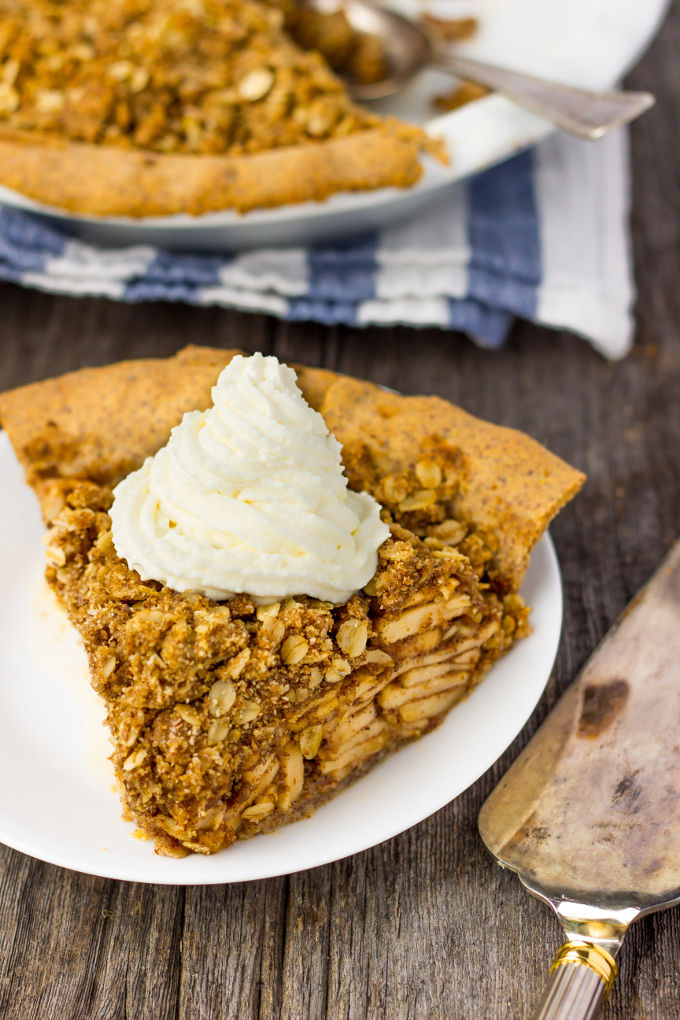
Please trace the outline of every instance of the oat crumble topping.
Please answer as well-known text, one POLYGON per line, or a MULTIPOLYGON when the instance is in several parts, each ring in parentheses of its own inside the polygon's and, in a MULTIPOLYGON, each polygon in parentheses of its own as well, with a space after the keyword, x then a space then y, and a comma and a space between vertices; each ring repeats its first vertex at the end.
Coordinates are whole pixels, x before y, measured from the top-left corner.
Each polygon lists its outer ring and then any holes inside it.
POLYGON ((180 594, 156 582, 142 581, 114 552, 107 509, 111 501, 110 489, 76 481, 65 492, 66 504, 50 528, 47 577, 85 643, 95 689, 105 700, 114 750, 112 756, 126 808, 165 853, 210 852, 312 809, 347 778, 357 761, 334 769, 334 729, 357 713, 357 693, 368 688, 367 712, 377 734, 357 763, 387 752, 438 724, 448 706, 410 723, 398 682, 389 683, 400 665, 416 665, 444 636, 425 625, 404 633, 404 613, 437 612, 437 607, 459 599, 447 655, 458 660, 465 677, 454 699, 463 697, 510 644, 528 631, 528 611, 519 596, 502 598, 478 581, 484 557, 474 565, 459 548, 468 532, 451 521, 449 530, 422 540, 393 520, 393 535, 381 546, 378 571, 366 590, 339 607, 302 596, 257 608, 245 594, 221 604, 194 593, 180 594), (296 807, 291 794, 291 772, 297 767, 307 792, 296 807), (262 782, 257 770, 270 761, 262 782))
POLYGON ((302 50, 284 30, 282 9, 256 0, 17 0, 0 0, 0 119, 9 126, 86 142, 170 153, 237 155, 351 134, 381 124, 381 119, 352 103, 320 53, 302 50))

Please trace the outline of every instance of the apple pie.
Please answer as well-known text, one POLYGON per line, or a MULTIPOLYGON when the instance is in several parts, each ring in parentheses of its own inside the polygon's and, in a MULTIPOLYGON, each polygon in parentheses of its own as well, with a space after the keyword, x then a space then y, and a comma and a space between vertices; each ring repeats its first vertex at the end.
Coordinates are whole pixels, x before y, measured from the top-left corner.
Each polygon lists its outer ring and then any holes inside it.
POLYGON ((528 610, 518 592, 532 548, 555 513, 581 487, 583 476, 525 435, 480 421, 437 397, 405 397, 323 370, 298 367, 298 387, 342 445, 342 459, 351 490, 368 492, 379 504, 388 535, 378 550, 375 575, 344 603, 335 604, 302 594, 259 605, 246 591, 223 601, 144 578, 115 552, 110 511, 113 488, 161 447, 185 412, 209 407, 211 385, 236 352, 189 347, 173 358, 132 361, 73 373, 0 394, 0 418, 42 506, 47 526, 47 579, 85 644, 94 688, 106 704, 115 767, 125 810, 165 854, 209 853, 307 814, 388 754, 432 729, 479 683, 493 663, 528 631, 528 610))
MULTIPOLYGON (((355 104, 320 52, 299 46, 283 23, 285 3, 235 0, 0 0, 0 183, 43 203, 82 214, 140 217, 231 209, 239 211, 325 198, 340 190, 368 190, 386 186, 409 187, 421 177, 420 153, 427 150, 444 159, 442 147, 417 127, 376 115, 355 104)), ((364 76, 377 58, 365 44, 352 57, 364 76)))

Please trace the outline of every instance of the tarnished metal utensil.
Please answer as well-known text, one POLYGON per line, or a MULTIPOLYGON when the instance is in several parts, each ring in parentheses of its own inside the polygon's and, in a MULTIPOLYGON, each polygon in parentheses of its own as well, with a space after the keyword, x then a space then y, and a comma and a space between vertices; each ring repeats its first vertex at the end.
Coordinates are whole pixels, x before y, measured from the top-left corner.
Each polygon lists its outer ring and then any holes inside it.
POLYGON ((632 601, 555 708, 482 807, 478 824, 483 841, 502 866, 514 870, 526 888, 554 908, 568 938, 552 963, 550 983, 536 1015, 541 1020, 578 1020, 595 1016, 617 973, 615 958, 630 924, 641 916, 680 901, 680 546, 677 542, 646 587, 632 601))
POLYGON ((418 25, 395 12, 363 0, 304 0, 305 5, 326 13, 342 10, 353 29, 380 38, 385 50, 388 72, 378 81, 367 83, 347 81, 351 94, 360 101, 384 98, 400 90, 424 67, 435 67, 502 93, 520 105, 545 117, 561 128, 584 138, 597 139, 616 127, 629 122, 651 107, 655 100, 651 93, 615 90, 593 91, 547 80, 506 68, 482 62, 440 45, 418 25))

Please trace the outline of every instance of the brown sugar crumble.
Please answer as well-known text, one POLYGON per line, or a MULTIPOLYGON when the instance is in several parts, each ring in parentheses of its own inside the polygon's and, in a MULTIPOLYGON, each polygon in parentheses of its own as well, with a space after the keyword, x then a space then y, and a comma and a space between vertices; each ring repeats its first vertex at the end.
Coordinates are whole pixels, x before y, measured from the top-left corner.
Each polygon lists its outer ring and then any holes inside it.
POLYGON ((164 153, 241 154, 295 144, 305 140, 344 136, 379 124, 381 119, 351 102, 343 86, 319 54, 299 48, 283 29, 283 11, 276 6, 249 0, 70 0, 67 4, 45 0, 1 0, 0 7, 0 116, 9 126, 91 143, 140 148, 164 153))
POLYGON ((424 28, 440 41, 448 43, 465 41, 475 36, 479 26, 478 19, 472 17, 449 19, 440 18, 425 12, 421 17, 420 21, 424 28))
POLYGON ((440 94, 434 97, 433 101, 435 108, 444 113, 452 111, 484 97, 490 94, 490 90, 484 86, 474 82, 464 80, 449 92, 440 94))
POLYGON ((424 541, 395 521, 392 536, 380 549, 378 571, 366 590, 339 607, 302 596, 258 608, 245 594, 220 604, 198 594, 176 592, 156 582, 143 581, 114 553, 108 513, 111 491, 88 483, 73 488, 50 530, 47 577, 86 645, 94 687, 107 705, 116 772, 128 812, 164 853, 213 852, 235 840, 307 813, 376 755, 384 754, 434 727, 453 704, 465 696, 514 640, 528 632, 528 610, 519 596, 502 597, 479 583, 487 556, 482 541, 470 547, 469 530, 450 521, 448 531, 420 520, 424 541), (467 542, 475 562, 458 548, 467 542))
MULTIPOLYGON (((325 14, 286 0, 73 0, 0 0, 0 121, 8 126, 77 141, 167 153, 243 154, 341 136, 380 126, 382 119, 352 102, 331 68, 364 84, 381 79, 387 70, 385 49, 377 37, 354 30, 341 10, 325 14)), ((425 15, 425 25, 445 40, 469 36, 473 19, 445 22, 425 15)))

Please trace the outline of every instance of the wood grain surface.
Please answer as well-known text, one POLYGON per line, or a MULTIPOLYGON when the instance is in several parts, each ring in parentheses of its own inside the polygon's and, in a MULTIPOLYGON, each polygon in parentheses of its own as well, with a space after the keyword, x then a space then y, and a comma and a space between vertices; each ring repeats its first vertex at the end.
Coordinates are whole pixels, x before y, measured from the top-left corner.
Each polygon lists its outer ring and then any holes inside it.
MULTIPOLYGON (((622 363, 606 363, 583 340, 518 323, 505 350, 488 354, 458 335, 437 331, 331 329, 218 310, 166 305, 133 305, 51 296, 1 285, 0 388, 123 357, 169 353, 190 341, 257 350, 362 376, 412 393, 437 393, 482 416, 524 429, 590 475, 583 492, 555 523, 553 533, 562 565, 566 606, 563 637, 553 677, 532 720, 505 755, 465 794, 417 827, 361 855, 306 873, 242 885, 184 889, 125 884, 64 871, 0 846, 0 1017, 15 1020, 146 1020, 433 1018, 526 1018, 537 1002, 560 934, 550 912, 493 863, 477 836, 476 817, 482 802, 637 588, 645 581, 680 528, 680 65, 680 11, 676 5, 654 46, 628 80, 631 86, 656 91, 659 104, 632 129, 634 251, 639 292, 636 348, 622 363)), ((676 908, 635 924, 620 956, 621 974, 602 1017, 665 1020, 680 1016, 680 911, 676 908)))

